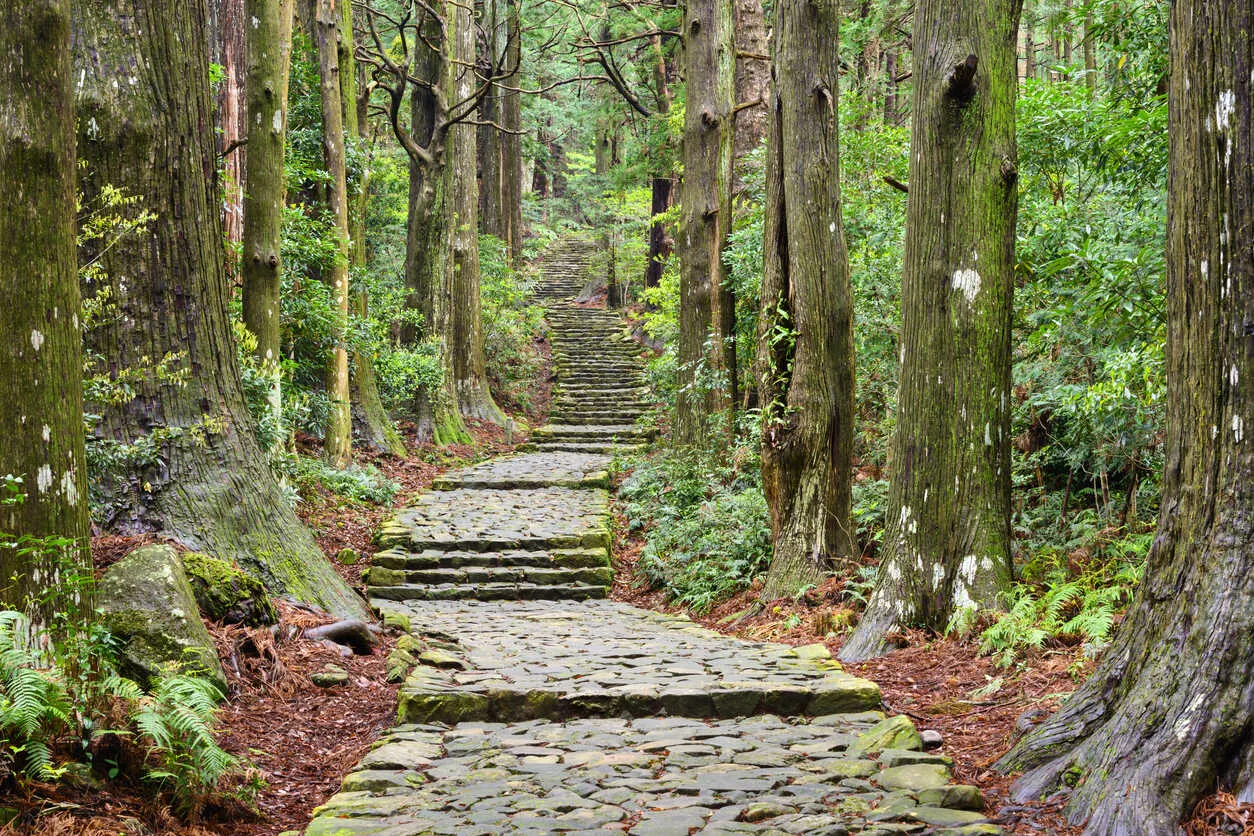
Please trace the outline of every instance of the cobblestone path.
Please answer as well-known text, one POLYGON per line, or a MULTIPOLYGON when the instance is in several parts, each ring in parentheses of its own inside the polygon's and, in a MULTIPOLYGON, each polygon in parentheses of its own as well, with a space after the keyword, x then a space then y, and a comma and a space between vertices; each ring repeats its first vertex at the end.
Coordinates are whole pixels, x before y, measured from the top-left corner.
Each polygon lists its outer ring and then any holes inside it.
POLYGON ((533 434, 534 450, 450 474, 379 532, 381 546, 367 577, 374 607, 405 633, 389 660, 389 672, 402 684, 397 723, 345 780, 341 791, 316 812, 305 836, 387 836, 628 832, 640 836, 703 834, 980 834, 1001 832, 984 818, 978 789, 951 783, 949 758, 927 751, 909 719, 883 715, 878 686, 844 672, 821 645, 798 648, 730 639, 686 620, 603 600, 611 583, 607 464, 614 449, 646 441, 633 422, 645 406, 639 388, 639 357, 614 314, 566 304, 583 286, 589 247, 569 242, 549 254, 539 296, 547 304, 559 384, 554 423, 533 434))

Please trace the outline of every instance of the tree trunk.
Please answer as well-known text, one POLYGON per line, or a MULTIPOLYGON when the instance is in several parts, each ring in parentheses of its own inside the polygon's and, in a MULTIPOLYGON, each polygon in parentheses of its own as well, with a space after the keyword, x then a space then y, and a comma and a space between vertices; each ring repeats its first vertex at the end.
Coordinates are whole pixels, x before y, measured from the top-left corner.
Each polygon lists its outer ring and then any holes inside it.
POLYGON ((724 290, 724 271, 721 255, 730 224, 734 91, 734 53, 730 0, 689 0, 685 10, 685 78, 688 92, 683 139, 684 173, 681 195, 682 219, 680 315, 678 355, 680 395, 677 399, 674 439, 679 445, 694 444, 703 437, 708 419, 732 410, 728 382, 728 353, 723 330, 729 318, 728 300, 724 290), (698 376, 703 365, 707 374, 698 376))
POLYGON ((1097 86, 1097 65, 1094 40, 1092 32, 1093 26, 1093 17, 1091 11, 1086 11, 1084 22, 1084 33, 1082 43, 1082 49, 1085 72, 1085 82, 1091 96, 1097 86))
POLYGON ((290 55, 290 45, 284 46, 284 32, 290 40, 293 0, 248 0, 246 13, 254 23, 247 31, 246 99, 249 154, 246 159, 246 184, 244 195, 242 282, 242 312, 244 324, 257 339, 256 356, 271 379, 270 400, 271 416, 277 428, 281 423, 280 325, 281 229, 285 194, 284 161, 285 152, 287 68, 284 58, 285 49, 290 55))
POLYGON ((350 462, 352 442, 351 401, 348 354, 345 343, 349 309, 349 286, 350 232, 348 222, 348 204, 344 121, 338 51, 338 31, 340 27, 339 4, 348 0, 311 0, 314 4, 314 36, 319 60, 324 164, 330 178, 326 191, 327 210, 335 224, 339 254, 333 265, 325 271, 324 279, 331 290, 332 302, 337 318, 337 344, 331 349, 326 370, 326 388, 331 407, 324 436, 324 458, 332 467, 343 468, 350 462))
POLYGON ((734 0, 734 34, 736 55, 735 76, 735 102, 734 169, 733 194, 738 195, 743 191, 745 168, 748 156, 761 145, 766 136, 769 116, 767 104, 771 77, 770 59, 766 58, 770 51, 770 44, 761 0, 734 0))
POLYGON ((763 405, 762 481, 771 513, 775 550, 763 593, 765 599, 795 594, 808 585, 817 584, 836 558, 852 557, 851 486, 854 403, 852 297, 840 201, 838 128, 839 42, 839 6, 837 0, 787 0, 778 9, 768 145, 764 275, 757 341, 758 386, 763 405))
MULTIPOLYGON (((505 132, 500 135, 502 212, 504 227, 502 238, 507 242, 511 259, 517 263, 523 256, 522 188, 523 172, 521 137, 521 95, 518 88, 521 83, 520 70, 516 69, 514 73, 502 79, 500 86, 502 93, 501 116, 505 132)), ((521 68, 521 26, 518 0, 505 0, 507 9, 507 45, 505 58, 507 67, 521 68)))
MULTIPOLYGON (((402 329, 402 338, 412 346, 424 341, 434 341, 441 368, 438 386, 421 386, 414 394, 410 410, 416 423, 418 440, 442 445, 469 442, 470 438, 458 409, 451 345, 451 303, 452 277, 447 233, 449 180, 445 152, 433 148, 429 166, 411 158, 405 270, 407 291, 406 308, 421 315, 419 326, 407 325, 402 329)), ((422 147, 431 148, 437 116, 437 98, 431 89, 415 86, 411 92, 411 128, 414 138, 422 147)), ((440 51, 422 46, 425 56, 418 69, 421 78, 450 83, 440 51)), ((430 43, 438 45, 440 34, 433 24, 425 31, 430 43)))
POLYGON ((885 82, 883 118, 886 125, 896 125, 898 117, 898 84, 896 80, 897 72, 897 54, 895 50, 887 50, 885 54, 885 82))
POLYGON ((1254 421, 1254 357, 1249 334, 1254 315, 1254 252, 1240 231, 1254 229, 1254 125, 1249 79, 1254 69, 1254 5, 1248 0, 1178 0, 1172 7, 1167 286, 1168 313, 1166 461, 1158 529, 1136 600, 1096 671, 1054 716, 1028 735, 999 765, 1006 770, 1030 769, 1015 785, 1016 796, 1033 798, 1061 781, 1076 786, 1067 811, 1073 823, 1088 821, 1086 834, 1174 835, 1199 798, 1219 788, 1231 788, 1242 803, 1254 800, 1254 656, 1249 652, 1254 623, 1254 452, 1247 440, 1254 421))
MULTIPOLYGON (((504 425, 505 417, 492 398, 487 382, 480 303, 480 273, 478 244, 476 160, 476 130, 473 124, 459 123, 449 130, 449 156, 452 257, 452 336, 450 344, 458 406, 464 416, 504 425)), ((453 59, 449 62, 453 93, 449 100, 452 105, 469 100, 477 83, 474 71, 476 45, 472 10, 466 3, 448 2, 446 24, 449 29, 449 45, 453 59)))
MULTIPOLYGON (((11 496, 0 497, 0 606, 27 612, 36 623, 46 624, 64 604, 48 601, 47 591, 67 582, 69 575, 91 570, 82 405, 82 350, 75 236, 75 145, 68 0, 32 0, 8 5, 0 15, 0 77, 5 102, 0 108, 0 188, 9 198, 0 219, 0 327, 9 345, 0 352, 0 394, 5 432, 0 433, 0 477, 17 477, 24 501, 10 505, 11 496)), ((90 615, 90 605, 72 615, 90 615)))
MULTIPOLYGON (((497 126, 501 121, 502 112, 501 89, 499 83, 493 82, 490 89, 480 102, 477 147, 480 177, 478 198, 480 231, 504 240, 506 231, 502 195, 501 133, 497 126)), ((481 26, 485 36, 486 53, 480 66, 486 73, 499 59, 504 50, 506 22, 503 13, 503 0, 482 0, 482 16, 481 26)))
POLYGON ((315 603, 338 615, 364 617, 366 608, 334 571, 284 499, 251 430, 227 308, 228 288, 223 253, 219 195, 211 183, 216 166, 213 111, 207 87, 208 59, 204 33, 205 0, 173 5, 145 0, 81 0, 75 6, 75 61, 82 191, 87 206, 96 201, 105 185, 120 188, 155 216, 146 234, 128 237, 105 252, 94 252, 109 279, 117 314, 88 336, 91 346, 117 373, 144 369, 171 355, 186 375, 180 384, 164 379, 143 380, 130 402, 91 405, 103 417, 96 432, 104 438, 130 444, 149 439, 159 444, 157 454, 108 479, 101 509, 107 525, 117 532, 160 531, 198 550, 237 562, 276 593, 315 603))
POLYGON ((658 286, 672 251, 674 243, 666 228, 666 224, 657 218, 672 207, 675 182, 668 176, 651 178, 651 218, 649 233, 648 251, 644 283, 646 288, 658 286))
POLYGON ((906 237, 903 257, 901 373, 886 532, 876 587, 859 627, 841 651, 846 660, 864 659, 888 650, 887 635, 911 624, 943 629, 954 612, 972 606, 992 607, 1010 579, 1010 340, 1017 199, 1014 106, 1019 0, 989 0, 964 4, 924 0, 916 6, 913 32, 915 93, 906 237))
MULTIPOLYGON (((407 452, 400 435, 384 407, 379 392, 372 356, 356 349, 350 355, 350 382, 351 424, 360 440, 369 448, 377 452, 403 457, 407 452)), ((352 6, 350 0, 339 0, 340 22, 337 54, 339 69, 341 109, 346 140, 350 139, 361 148, 365 145, 363 136, 365 128, 359 113, 358 69, 355 57, 352 6)), ((369 189, 368 166, 362 166, 355 191, 348 197, 351 268, 361 271, 367 268, 366 226, 365 219, 369 189)), ((350 314, 356 319, 365 320, 369 313, 368 291, 364 285, 350 290, 350 314)))
POLYGON ((1034 31, 1035 15, 1032 0, 1025 0, 1022 18, 1022 35, 1024 46, 1024 70, 1023 79, 1035 78, 1037 70, 1037 58, 1034 31))
MULTIPOLYGON (((248 27, 246 23, 250 13, 245 9, 250 0, 211 0, 208 34, 212 61, 221 67, 222 75, 218 95, 218 124, 221 134, 219 140, 223 149, 237 146, 222 159, 223 222, 226 241, 238 245, 243 239, 245 204, 244 184, 247 161, 247 146, 238 144, 250 133, 246 119, 247 81, 247 47, 248 27)), ((229 262, 228 271, 234 272, 236 265, 229 262)))

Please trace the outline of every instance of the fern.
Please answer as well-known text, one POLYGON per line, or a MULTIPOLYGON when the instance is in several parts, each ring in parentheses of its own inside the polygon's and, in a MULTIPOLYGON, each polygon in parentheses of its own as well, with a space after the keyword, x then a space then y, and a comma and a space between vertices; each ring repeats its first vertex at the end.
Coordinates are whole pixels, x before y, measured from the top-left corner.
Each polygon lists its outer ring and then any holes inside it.
POLYGON ((212 733, 217 704, 223 695, 210 681, 199 677, 175 674, 159 678, 151 693, 139 699, 132 719, 142 742, 148 747, 150 764, 144 778, 168 790, 185 812, 194 812, 222 778, 239 765, 237 759, 219 747, 212 733))
POLYGON ((38 780, 55 777, 57 772, 52 763, 52 744, 68 732, 71 713, 71 701, 55 669, 49 669, 32 648, 31 637, 32 627, 22 614, 11 611, 0 612, 0 757, 38 780))

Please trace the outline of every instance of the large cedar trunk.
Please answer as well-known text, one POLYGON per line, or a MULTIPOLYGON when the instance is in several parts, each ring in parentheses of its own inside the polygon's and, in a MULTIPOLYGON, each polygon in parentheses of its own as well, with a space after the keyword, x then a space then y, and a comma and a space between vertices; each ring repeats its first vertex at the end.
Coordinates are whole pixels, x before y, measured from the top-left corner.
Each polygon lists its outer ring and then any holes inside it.
POLYGON ((906 236, 903 259, 901 373, 886 530, 877 584, 861 623, 842 651, 843 659, 863 659, 888 650, 887 635, 911 624, 943 629, 956 610, 975 606, 994 607, 1010 578, 1010 345, 1017 196, 1016 188, 1014 116, 1018 0, 983 0, 971 3, 925 0, 916 6, 913 34, 915 91, 906 236))
POLYGON ((348 354, 345 343, 350 297, 348 264, 350 259, 344 118, 341 91, 338 48, 338 30, 340 26, 340 14, 337 4, 347 0, 310 0, 314 5, 314 35, 319 61, 324 165, 331 178, 326 190, 327 211, 335 225, 339 254, 333 265, 326 269, 323 277, 331 292, 331 299, 337 318, 338 339, 328 355, 325 381, 330 407, 324 438, 324 457, 333 467, 345 467, 350 460, 352 443, 351 401, 348 354))
POLYGON ((700 367, 704 365, 709 376, 734 374, 734 346, 730 350, 733 366, 728 368, 725 324, 734 318, 725 289, 722 251, 731 220, 730 195, 731 186, 734 96, 734 51, 730 0, 688 0, 684 18, 685 46, 684 57, 685 77, 688 93, 683 140, 684 174, 681 190, 682 215, 680 241, 681 275, 678 354, 680 395, 677 399, 674 439, 679 445, 696 443, 704 433, 709 419, 717 413, 727 414, 731 408, 730 387, 696 384, 700 367))
POLYGON ((131 236, 97 256, 110 281, 117 312, 89 336, 90 345, 117 373, 149 369, 152 362, 173 354, 187 375, 182 384, 150 379, 137 387, 136 398, 121 404, 93 404, 91 410, 102 415, 98 435, 125 443, 141 442, 154 428, 173 433, 154 457, 104 484, 105 525, 121 534, 158 530, 196 549, 238 562, 276 593, 318 604, 337 614, 364 617, 366 608, 336 573, 287 504, 256 441, 244 401, 235 344, 227 314, 228 287, 224 259, 219 194, 211 183, 216 167, 213 108, 209 97, 204 0, 175 5, 147 0, 83 0, 75 5, 75 69, 83 197, 91 206, 106 185, 120 188, 155 216, 146 234, 131 236))
POLYGON ((786 0, 778 8, 768 147, 764 277, 758 332, 758 381, 762 404, 762 478, 772 520, 775 551, 763 593, 767 598, 791 595, 820 580, 835 559, 854 555, 850 510, 854 403, 852 297, 840 201, 837 103, 840 61, 838 53, 839 6, 836 0, 786 0))
POLYGON ((90 564, 88 507, 83 432, 81 339, 75 233, 75 139, 71 81, 69 5, 65 0, 31 0, 6 6, 0 13, 0 81, 5 103, 0 109, 0 189, 9 198, 0 219, 0 329, 6 343, 0 353, 0 410, 5 431, 0 434, 0 474, 19 478, 26 501, 10 505, 8 495, 0 498, 0 604, 3 608, 26 610, 43 621, 52 613, 34 602, 47 600, 46 590, 60 583, 66 570, 90 564), (21 554, 21 547, 35 546, 42 538, 65 538, 69 545, 21 554))
POLYGON ((999 765, 1006 770, 1030 769, 1014 786, 1019 798, 1033 798, 1061 783, 1076 785, 1068 810, 1073 823, 1088 820, 1087 835, 1173 836, 1198 799, 1220 787, 1232 788, 1241 802, 1254 801, 1254 555, 1254 450, 1249 442, 1254 420, 1254 251, 1248 243, 1254 225, 1254 124, 1249 80, 1254 69, 1254 4, 1247 0, 1177 0, 1171 17, 1170 152, 1167 240, 1167 365, 1168 405, 1165 473, 1158 529, 1137 598, 1096 671, 1054 716, 1028 735, 999 765))
MULTIPOLYGON (((498 126, 501 122, 502 112, 501 85, 494 82, 479 103, 479 117, 477 151, 480 177, 479 188, 479 223, 482 232, 504 240, 506 236, 506 221, 504 217, 501 148, 501 134, 498 126)), ((486 74, 491 73, 503 50, 505 38, 504 0, 483 0, 481 27, 484 33, 486 53, 481 59, 480 70, 486 74)))
MULTIPOLYGON (((480 277, 477 222, 476 129, 472 123, 464 122, 452 126, 449 132, 448 163, 450 178, 450 213, 452 252, 451 349, 458 406, 465 417, 505 424, 505 418, 489 392, 485 364, 480 306, 480 277)), ((469 101, 477 83, 474 70, 476 46, 472 9, 463 2, 449 2, 446 18, 453 61, 448 62, 452 78, 450 106, 469 101)))
POLYGON ((254 23, 247 32, 247 75, 246 79, 247 137, 250 152, 246 157, 241 275, 242 283, 242 314, 245 325, 257 339, 256 356, 271 379, 270 405, 276 428, 281 421, 280 328, 281 264, 280 257, 282 212, 285 196, 284 170, 288 67, 284 57, 289 48, 294 0, 248 0, 246 11, 254 23))

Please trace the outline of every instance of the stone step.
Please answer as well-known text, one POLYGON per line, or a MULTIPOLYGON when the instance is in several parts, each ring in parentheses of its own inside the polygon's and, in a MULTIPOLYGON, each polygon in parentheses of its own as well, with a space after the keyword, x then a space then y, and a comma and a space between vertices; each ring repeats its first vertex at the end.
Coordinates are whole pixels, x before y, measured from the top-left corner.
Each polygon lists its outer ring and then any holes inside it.
POLYGON ((370 587, 389 587, 419 585, 443 587, 488 585, 495 586, 530 584, 535 586, 612 585, 613 569, 607 565, 578 568, 554 568, 523 566, 474 567, 444 567, 432 569, 392 569, 374 565, 367 569, 366 579, 370 587))
POLYGON ((469 600, 490 602, 495 601, 512 601, 561 600, 580 601, 608 598, 609 590, 607 586, 582 584, 544 585, 520 583, 434 586, 426 585, 404 585, 367 587, 368 596, 372 599, 400 602, 407 601, 438 601, 469 600))
POLYGON ((620 443, 612 441, 595 442, 541 441, 528 446, 532 449, 539 451, 552 451, 602 453, 617 453, 628 454, 640 452, 647 448, 642 444, 620 443))
POLYGON ((633 424, 603 425, 570 425, 553 423, 534 430, 531 436, 532 440, 550 439, 563 437, 608 436, 628 437, 645 439, 652 436, 652 431, 644 429, 633 424))
POLYGON ((606 553, 596 548, 559 550, 480 552, 427 550, 419 552, 409 552, 399 548, 394 548, 386 551, 378 552, 371 559, 371 566, 398 570, 476 567, 596 568, 606 566, 606 553))

